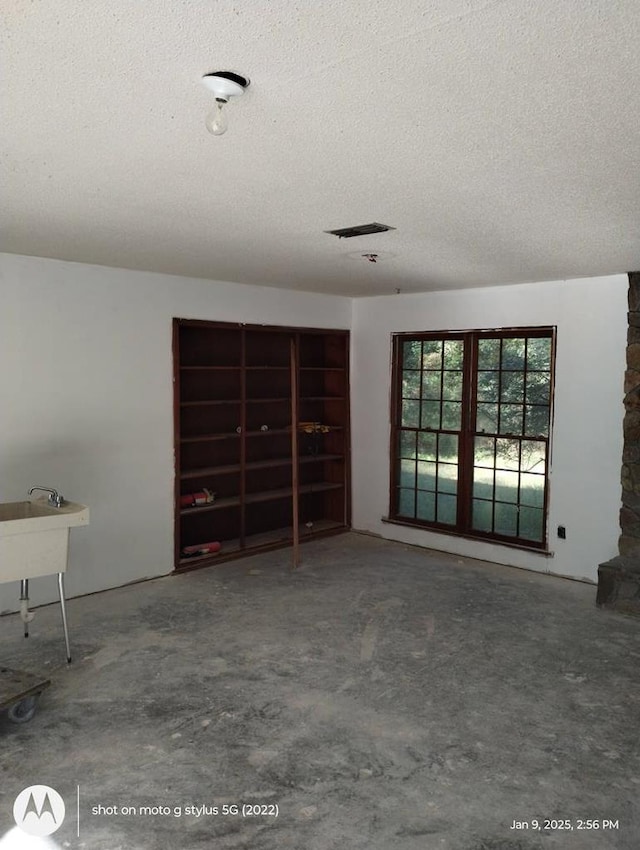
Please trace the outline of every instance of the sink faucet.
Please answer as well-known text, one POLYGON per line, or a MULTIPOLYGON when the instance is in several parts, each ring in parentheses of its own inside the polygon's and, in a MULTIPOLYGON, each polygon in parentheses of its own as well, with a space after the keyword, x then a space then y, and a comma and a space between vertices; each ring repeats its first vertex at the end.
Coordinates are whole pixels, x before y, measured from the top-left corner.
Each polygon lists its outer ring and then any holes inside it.
POLYGON ((29 497, 35 490, 47 492, 49 493, 48 504, 59 509, 64 503, 64 498, 59 494, 57 490, 51 488, 38 486, 35 486, 29 489, 28 493, 29 497))

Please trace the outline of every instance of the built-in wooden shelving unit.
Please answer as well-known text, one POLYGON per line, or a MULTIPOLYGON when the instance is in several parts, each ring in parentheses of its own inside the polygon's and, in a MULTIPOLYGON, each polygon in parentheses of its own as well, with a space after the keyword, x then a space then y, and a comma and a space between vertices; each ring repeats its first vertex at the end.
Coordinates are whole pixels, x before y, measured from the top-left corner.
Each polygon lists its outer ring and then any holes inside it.
POLYGON ((305 329, 243 325, 174 319, 174 345, 176 496, 176 569, 187 569, 239 556, 347 529, 350 523, 349 460, 349 331, 305 329), (185 549, 215 542, 222 544, 219 553, 185 557, 185 549), (183 504, 191 494, 207 494, 194 505, 183 504))

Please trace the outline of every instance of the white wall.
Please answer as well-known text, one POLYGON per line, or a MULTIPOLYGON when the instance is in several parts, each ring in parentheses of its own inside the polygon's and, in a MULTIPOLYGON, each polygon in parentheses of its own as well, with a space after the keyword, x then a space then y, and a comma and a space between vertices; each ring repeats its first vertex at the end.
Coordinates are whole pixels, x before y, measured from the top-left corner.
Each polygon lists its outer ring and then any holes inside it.
POLYGON ((606 277, 407 296, 367 298, 354 301, 352 333, 353 526, 388 538, 475 558, 597 581, 597 564, 617 554, 618 516, 621 500, 620 473, 622 449, 623 388, 626 336, 626 274, 606 277), (392 332, 491 328, 540 325, 557 325, 556 381, 549 528, 553 557, 384 523, 380 519, 388 513, 389 457, 390 342, 392 332), (557 525, 566 525, 567 540, 556 538, 557 525))
MULTIPOLYGON (((411 296, 349 299, 0 254, 0 501, 23 500, 32 484, 55 486, 68 498, 90 505, 91 525, 72 530, 68 594, 74 596, 169 572, 173 569, 173 457, 171 320, 174 316, 215 320, 352 329, 353 505, 355 527, 398 540, 513 565, 595 580, 597 564, 615 554, 618 531, 627 278, 622 276, 411 296), (390 338, 393 331, 460 329, 542 324, 558 326, 557 376, 550 520, 552 557, 381 523, 388 511, 390 338), (558 523, 567 526, 567 541, 555 537, 558 523)), ((48 578, 31 582, 31 599, 36 604, 56 599, 55 581, 48 578)), ((17 584, 0 585, 0 611, 16 610, 17 584)))
MULTIPOLYGON (((55 486, 67 498, 88 504, 92 513, 89 527, 72 529, 67 591, 69 597, 171 572, 173 568, 173 476, 172 317, 180 317, 253 323, 348 328, 352 319, 350 299, 92 266, 45 259, 0 254, 0 361, 2 365, 0 393, 0 501, 24 500, 31 485, 55 486)), ((34 605, 57 598, 54 578, 33 579, 29 592, 34 605)), ((0 584, 0 612, 17 609, 18 584, 0 584)))

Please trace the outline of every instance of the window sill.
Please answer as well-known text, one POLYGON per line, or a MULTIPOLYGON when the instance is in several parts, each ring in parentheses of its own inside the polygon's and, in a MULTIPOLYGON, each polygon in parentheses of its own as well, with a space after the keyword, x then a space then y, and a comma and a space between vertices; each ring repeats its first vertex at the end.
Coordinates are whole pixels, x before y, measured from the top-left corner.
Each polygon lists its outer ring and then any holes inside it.
POLYGON ((451 531, 443 528, 427 527, 421 524, 394 518, 383 516, 380 520, 386 524, 396 525, 421 531, 434 534, 441 534, 449 537, 483 543, 489 545, 503 546, 509 549, 514 549, 524 551, 547 558, 553 558, 555 553, 547 548, 541 548, 538 546, 529 546, 521 542, 516 543, 512 543, 502 540, 476 535, 451 531))

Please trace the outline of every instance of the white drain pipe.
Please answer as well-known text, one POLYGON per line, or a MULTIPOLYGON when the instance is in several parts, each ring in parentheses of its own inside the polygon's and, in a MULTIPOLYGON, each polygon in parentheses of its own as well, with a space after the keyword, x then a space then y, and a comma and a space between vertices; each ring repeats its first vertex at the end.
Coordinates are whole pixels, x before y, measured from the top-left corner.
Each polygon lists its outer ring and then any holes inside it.
POLYGON ((29 599, 20 599, 20 614, 22 621, 26 624, 32 622, 35 617, 35 613, 29 611, 28 605, 29 599))
POLYGON ((29 611, 28 580, 21 580, 20 611, 20 615, 24 625, 24 636, 28 638, 29 634, 28 624, 33 621, 35 614, 29 611))

